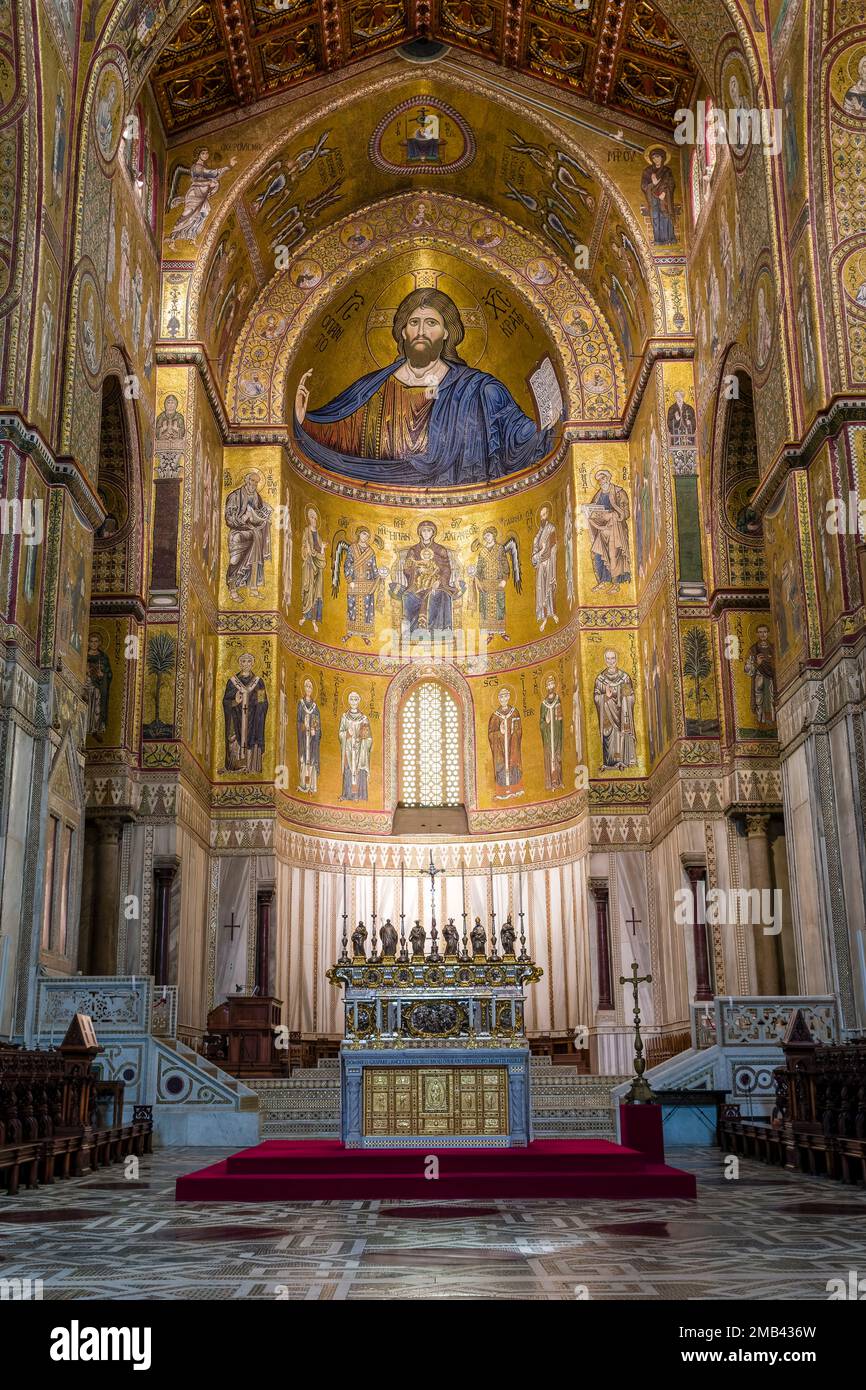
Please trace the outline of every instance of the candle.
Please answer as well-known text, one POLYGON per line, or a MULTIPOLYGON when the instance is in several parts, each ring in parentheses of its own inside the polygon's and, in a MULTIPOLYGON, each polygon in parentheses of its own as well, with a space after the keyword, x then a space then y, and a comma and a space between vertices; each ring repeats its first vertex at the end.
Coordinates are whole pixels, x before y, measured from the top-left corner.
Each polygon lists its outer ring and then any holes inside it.
POLYGON ((344 858, 343 869, 343 917, 345 921, 347 913, 347 899, 346 876, 346 864, 344 858))
POLYGON ((404 915, 404 861, 401 856, 401 919, 404 915))
POLYGON ((376 913, 376 862, 374 856, 373 861, 372 884, 372 915, 375 920, 376 913))
POLYGON ((519 867, 518 872, 519 905, 519 914, 522 919, 523 913, 523 905, 522 882, 522 871, 519 867))
POLYGON ((465 876, 465 860, 461 860, 461 874, 462 896, 462 913, 465 918, 466 912, 466 899, 465 876))

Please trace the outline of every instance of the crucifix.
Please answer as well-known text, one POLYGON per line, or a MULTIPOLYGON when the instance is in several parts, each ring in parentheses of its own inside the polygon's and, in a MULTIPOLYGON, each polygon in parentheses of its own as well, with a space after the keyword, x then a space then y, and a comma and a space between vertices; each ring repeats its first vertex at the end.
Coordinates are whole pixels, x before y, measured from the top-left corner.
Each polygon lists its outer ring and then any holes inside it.
POLYGON ((427 871, 429 873, 431 882, 431 930, 432 934, 431 955, 433 959, 438 959, 438 944, 437 927, 435 911, 435 879, 437 874, 445 872, 441 869, 438 869, 434 866, 431 847, 429 867, 427 871))
POLYGON ((631 910, 631 917, 626 920, 626 925, 631 927, 633 938, 635 935, 637 925, 642 925, 642 919, 636 918, 633 908, 631 910))
POLYGON ((640 983, 652 983, 652 976, 639 977, 638 972, 638 964, 634 960, 631 970, 631 977, 619 976, 620 985, 631 984, 633 989, 635 1036, 634 1050, 635 1048, 634 1069, 636 1074, 625 1100, 627 1104, 651 1102, 656 1099, 643 1074, 646 1069, 646 1061, 643 1056, 643 1044, 640 1032, 640 1013, 638 987, 640 983))
POLYGON ((234 930, 240 930, 241 924, 234 922, 234 913, 232 910, 231 917, 231 923, 222 925, 224 930, 230 930, 231 934, 230 940, 233 942, 234 934, 234 930))

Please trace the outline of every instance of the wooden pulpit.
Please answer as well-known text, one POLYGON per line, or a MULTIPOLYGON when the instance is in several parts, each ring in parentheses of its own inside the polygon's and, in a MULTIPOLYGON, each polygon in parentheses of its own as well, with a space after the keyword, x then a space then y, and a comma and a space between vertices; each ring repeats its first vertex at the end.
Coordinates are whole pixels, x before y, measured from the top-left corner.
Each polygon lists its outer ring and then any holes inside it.
POLYGON ((225 1057, 213 1058, 226 1071, 238 1077, 278 1075, 286 1069, 288 1051, 278 1049, 276 1043, 281 1025, 282 1000, 271 996, 245 995, 233 995, 208 1013, 208 1030, 211 1035, 218 1035, 225 1040, 225 1057))

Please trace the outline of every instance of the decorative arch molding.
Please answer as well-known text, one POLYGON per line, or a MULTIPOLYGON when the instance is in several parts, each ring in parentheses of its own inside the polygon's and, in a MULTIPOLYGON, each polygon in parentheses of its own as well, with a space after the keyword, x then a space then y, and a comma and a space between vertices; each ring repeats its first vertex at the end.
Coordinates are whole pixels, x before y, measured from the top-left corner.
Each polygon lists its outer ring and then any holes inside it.
MULTIPOLYGON (((846 136, 862 140, 862 120, 839 109, 832 95, 832 77, 847 52, 864 49, 866 35, 861 6, 856 15, 860 27, 845 28, 828 42, 815 61, 818 101, 812 105, 818 116, 806 134, 809 148, 809 181, 823 214, 814 216, 816 285, 819 314, 825 323, 831 317, 836 331, 823 334, 830 372, 830 390, 841 389, 852 381, 847 335, 849 318, 841 271, 865 228, 860 208, 862 196, 862 154, 852 150, 846 159, 843 148, 846 136)), ((830 3, 824 5, 822 34, 830 33, 830 3)), ((838 4, 833 7, 833 18, 839 23, 838 4)))
POLYGON ((116 0, 115 7, 104 23, 100 40, 94 51, 91 72, 108 45, 117 45, 123 47, 135 84, 130 96, 135 97, 149 76, 151 69, 190 13, 202 0, 164 0, 160 6, 155 7, 158 11, 154 25, 144 38, 137 31, 138 6, 129 0, 116 0))
POLYGON ((833 300, 832 311, 842 383, 846 386, 859 386, 866 382, 866 303, 858 304, 846 289, 844 270, 849 261, 855 261, 864 276, 862 284, 866 285, 866 230, 842 241, 835 249, 830 259, 830 288, 833 300))
POLYGON ((33 353, 28 350, 36 321, 39 268, 41 186, 49 161, 41 161, 42 93, 30 58, 37 46, 35 7, 21 2, 6 10, 11 20, 5 38, 6 66, 14 71, 14 88, 2 111, 0 130, 0 157, 7 174, 0 195, 6 231, 0 239, 0 361, 2 365, 2 399, 23 403, 29 390, 33 353))
MULTIPOLYGON (((324 119, 339 113, 359 98, 356 90, 341 94, 330 102, 316 108, 313 114, 297 123, 278 145, 271 147, 256 159, 227 191, 201 241, 190 283, 188 303, 188 333, 191 338, 198 332, 200 301, 210 270, 211 260, 226 224, 241 198, 258 180, 263 172, 278 156, 281 150, 301 137, 324 119)), ((565 128, 546 119, 533 107, 531 117, 540 134, 555 142, 587 168, 610 203, 611 209, 627 228, 641 259, 641 266, 651 302, 654 333, 663 334, 665 330, 665 309, 660 270, 650 252, 643 227, 610 177, 565 128)), ((365 98, 404 86, 408 78, 406 72, 396 72, 364 87, 365 98)), ((526 108, 510 96, 498 94, 492 101, 506 112, 527 116, 526 108)), ((473 91, 471 81, 449 68, 444 81, 468 94, 473 91)), ((499 208, 482 207, 478 216, 502 216, 499 208)), ((413 198, 429 197, 427 189, 414 189, 413 198)), ((359 207, 345 214, 347 219, 357 216, 359 207)), ((548 243, 543 243, 543 254, 549 255, 548 243)), ((306 251, 306 241, 297 248, 306 251)))
POLYGON ((444 686, 455 697, 461 718, 462 779, 467 812, 476 809, 477 801, 473 699, 469 683, 456 667, 446 663, 413 661, 398 672, 387 688, 384 703, 382 724, 383 730, 393 729, 397 736, 383 740, 384 802, 386 811, 392 816, 397 806, 399 782, 399 715, 404 699, 414 686, 426 680, 433 680, 444 686))
MULTIPOLYGON (((622 412, 625 396, 625 377, 618 347, 606 319, 593 297, 555 254, 497 212, 496 218, 509 232, 501 248, 483 250, 436 225, 425 233, 424 248, 453 253, 457 247, 462 257, 475 266, 489 270, 491 265, 527 310, 545 323, 557 349, 566 386, 568 418, 583 418, 587 405, 580 376, 594 364, 609 371, 614 389, 610 406, 599 419, 617 419, 622 412), (556 309, 553 295, 545 295, 522 276, 521 262, 539 254, 557 266, 558 275, 550 290, 563 282, 568 286, 569 301, 592 318, 593 332, 602 338, 606 354, 598 363, 588 356, 581 360, 579 345, 585 340, 570 337, 556 309)), ((235 345, 226 393, 229 416, 239 424, 285 425, 288 416, 287 381, 306 326, 356 276, 382 260, 383 244, 378 237, 360 254, 352 254, 340 241, 340 230, 357 219, 350 215, 316 234, 305 246, 305 258, 328 264, 343 262, 305 297, 291 282, 289 270, 278 272, 252 304, 235 345), (270 361, 267 379, 267 418, 242 418, 243 403, 239 398, 242 375, 256 372, 263 383, 268 369, 262 364, 264 337, 256 343, 256 324, 269 312, 283 321, 282 337, 270 361)), ((418 239, 401 214, 419 200, 416 193, 399 193, 365 209, 369 221, 399 216, 404 229, 386 239, 389 256, 416 249, 418 239)), ((424 202, 459 218, 461 227, 468 227, 473 219, 492 216, 486 209, 450 195, 424 193, 424 202)))

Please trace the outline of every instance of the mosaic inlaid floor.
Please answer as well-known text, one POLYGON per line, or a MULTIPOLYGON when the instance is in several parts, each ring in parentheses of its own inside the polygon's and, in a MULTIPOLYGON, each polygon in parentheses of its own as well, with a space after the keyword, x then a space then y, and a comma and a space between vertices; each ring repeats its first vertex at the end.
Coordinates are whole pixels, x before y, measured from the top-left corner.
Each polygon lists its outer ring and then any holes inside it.
POLYGON ((0 1198, 0 1278, 43 1279, 43 1299, 449 1299, 792 1299, 827 1300, 827 1280, 866 1273, 866 1191, 741 1160, 739 1179, 726 1180, 719 1151, 696 1148, 670 1150, 667 1160, 698 1175, 698 1201, 637 1202, 497 1201, 436 1205, 434 1181, 426 1204, 377 1202, 238 1205, 174 1204, 175 1176, 226 1156, 226 1149, 166 1149, 142 1160, 139 1181, 125 1179, 121 1167, 102 1170, 90 1178, 0 1198))

